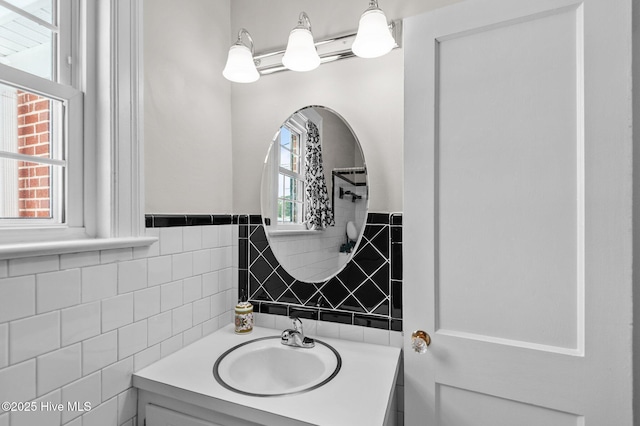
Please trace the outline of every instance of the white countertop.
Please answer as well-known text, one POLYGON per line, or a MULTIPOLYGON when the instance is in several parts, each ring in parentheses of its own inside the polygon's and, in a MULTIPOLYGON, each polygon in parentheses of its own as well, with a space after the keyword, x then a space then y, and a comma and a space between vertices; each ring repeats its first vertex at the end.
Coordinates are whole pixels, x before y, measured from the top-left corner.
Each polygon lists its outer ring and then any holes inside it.
POLYGON ((266 336, 279 336, 281 331, 257 327, 249 335, 236 335, 232 324, 133 374, 133 384, 137 388, 261 424, 278 426, 300 424, 335 426, 374 426, 383 424, 392 393, 396 383, 400 352, 397 348, 326 338, 319 339, 334 347, 342 357, 342 368, 335 378, 321 387, 305 393, 275 397, 255 397, 242 395, 226 389, 217 382, 213 375, 213 366, 218 357, 228 349, 243 342, 266 336))

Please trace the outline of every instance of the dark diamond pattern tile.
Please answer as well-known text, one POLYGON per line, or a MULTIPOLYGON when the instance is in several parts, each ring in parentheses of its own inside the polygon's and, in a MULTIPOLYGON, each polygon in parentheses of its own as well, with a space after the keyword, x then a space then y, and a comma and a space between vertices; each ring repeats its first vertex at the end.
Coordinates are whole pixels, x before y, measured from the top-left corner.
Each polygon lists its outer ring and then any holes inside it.
POLYGON ((318 297, 316 296, 318 293, 318 288, 316 284, 296 281, 291 286, 292 291, 295 293, 298 298, 302 301, 304 305, 309 305, 314 306, 317 302, 318 297))
POLYGON ((352 261, 355 264, 368 276, 376 272, 380 267, 386 263, 386 259, 380 256, 380 254, 371 244, 367 243, 360 249, 358 251, 353 258, 352 261))
POLYGON ((302 303, 298 299, 290 289, 287 289, 278 299, 279 302, 282 302, 292 304, 298 304, 302 303))
POLYGON ((337 307, 337 305, 347 297, 349 293, 345 286, 336 278, 330 280, 320 289, 326 301, 333 307, 337 307))
POLYGON ((239 265, 246 264, 249 270, 240 268, 239 287, 249 289, 251 299, 260 305, 259 312, 283 315, 296 315, 302 318, 358 325, 388 330, 402 330, 402 214, 372 213, 368 217, 362 240, 353 258, 337 276, 325 282, 311 283, 297 281, 281 267, 269 245, 260 216, 238 216, 238 223, 247 223, 251 225, 240 225, 239 265))
POLYGON ((354 296, 349 296, 345 301, 338 306, 338 309, 353 312, 361 312, 363 313, 367 311, 354 296))
POLYGON ((337 277, 345 286, 348 290, 352 291, 356 289, 368 276, 357 266, 353 263, 350 263, 339 273, 337 277))
POLYGON ((387 298, 387 295, 380 290, 371 280, 368 280, 357 289, 353 294, 366 310, 368 312, 370 312, 378 306, 381 302, 387 298))
POLYGON ((389 306, 390 304, 389 299, 385 299, 377 308, 372 311, 373 314, 379 315, 383 315, 388 317, 390 311, 389 306))
POLYGON ((388 258, 389 254, 389 243, 390 245, 389 237, 390 239, 389 232, 389 227, 385 227, 379 231, 376 235, 372 236, 369 240, 372 246, 376 248, 384 258, 388 258))
POLYGON ((251 273, 255 276, 260 283, 264 283, 267 279, 267 278, 273 274, 273 268, 266 261, 261 255, 253 263, 250 268, 251 273))
POLYGON ((262 285, 274 301, 279 301, 281 296, 289 289, 286 284, 276 273, 272 273, 263 283, 262 285))
POLYGON ((373 274, 372 279, 377 286, 384 295, 389 295, 390 289, 389 265, 385 264, 373 274))

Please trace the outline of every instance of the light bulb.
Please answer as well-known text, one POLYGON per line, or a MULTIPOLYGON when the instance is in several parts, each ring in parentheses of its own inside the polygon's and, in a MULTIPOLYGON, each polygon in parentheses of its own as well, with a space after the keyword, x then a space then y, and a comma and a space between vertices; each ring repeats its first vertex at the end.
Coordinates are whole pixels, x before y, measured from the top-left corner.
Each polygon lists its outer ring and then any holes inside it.
POLYGON ((360 19, 357 35, 352 47, 353 54, 363 58, 374 58, 382 56, 391 51, 395 45, 395 41, 392 36, 384 12, 377 7, 371 7, 363 13, 360 19))

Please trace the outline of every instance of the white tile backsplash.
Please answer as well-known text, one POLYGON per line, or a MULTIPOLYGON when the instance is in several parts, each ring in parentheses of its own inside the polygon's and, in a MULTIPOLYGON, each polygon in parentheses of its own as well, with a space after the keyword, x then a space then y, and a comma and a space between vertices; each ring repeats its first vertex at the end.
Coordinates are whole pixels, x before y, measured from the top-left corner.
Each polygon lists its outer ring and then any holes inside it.
POLYGON ((10 363, 13 364, 32 358, 56 349, 60 347, 60 312, 56 311, 47 314, 39 315, 11 322, 9 325, 9 355, 10 363))
POLYGON ((147 366, 159 360, 160 358, 160 345, 159 343, 135 354, 134 359, 134 371, 138 371, 147 366))
POLYGON ((79 304, 81 299, 81 280, 80 269, 72 269, 67 270, 40 274, 36 275, 36 307, 38 314, 79 304))
POLYGON ((35 400, 36 410, 30 411, 16 411, 11 413, 11 426, 28 426, 39 425, 37 426, 59 425, 61 421, 61 411, 49 409, 43 407, 59 405, 61 402, 61 393, 59 389, 35 400))
POLYGON ((60 262, 59 256, 39 256, 41 257, 23 258, 13 259, 9 260, 9 276, 15 276, 28 275, 59 270, 60 262))
POLYGON ((125 294, 109 298, 102 301, 102 331, 104 332, 112 330, 132 323, 134 316, 134 296, 132 292, 125 294))
POLYGON ((206 273, 211 272, 211 249, 206 249, 204 250, 200 250, 193 252, 193 271, 194 275, 198 275, 206 273))
POLYGON ((202 298, 202 277, 199 275, 192 277, 188 278, 183 281, 183 303, 189 303, 202 298))
POLYGON ((219 275, 218 271, 208 273, 202 275, 202 287, 203 297, 209 296, 217 293, 220 291, 219 282, 219 275))
POLYGON ((6 260, 0 260, 0 278, 4 278, 8 276, 8 261, 6 260))
POLYGON ((220 226, 206 226, 202 228, 202 248, 214 248, 219 246, 219 236, 220 226))
POLYGON ((120 249, 116 249, 104 250, 100 252, 100 263, 104 264, 125 261, 133 259, 133 248, 122 248, 120 249))
POLYGON ((176 281, 171 283, 165 284, 161 286, 161 311, 164 312, 179 306, 182 305, 183 289, 183 281, 176 281))
POLYGON ((8 352, 9 343, 8 338, 8 324, 4 324, 0 325, 0 368, 6 367, 8 365, 8 361, 9 357, 8 352))
POLYGON ((185 278, 193 275, 193 254, 190 252, 184 252, 186 253, 174 254, 172 257, 172 279, 177 280, 185 278))
POLYGON ((36 311, 36 290, 35 275, 22 277, 0 279, 0 323, 29 316, 34 315, 36 311))
POLYGON ((142 289, 147 287, 147 259, 140 259, 138 260, 118 263, 118 293, 120 294, 142 289))
POLYGON ((64 254, 60 256, 60 268, 61 270, 77 268, 96 265, 100 264, 100 252, 96 251, 91 252, 76 253, 68 254, 64 254))
POLYGON ((85 304, 61 310, 61 344, 64 346, 91 338, 101 333, 101 305, 99 301, 85 304))
POLYGON ((160 313, 160 287, 157 286, 134 292, 134 321, 138 321, 160 313))
MULTIPOLYGON (((211 309, 210 298, 206 297, 205 298, 198 300, 193 303, 193 324, 200 324, 210 319, 211 315, 211 309)), ((0 331, 0 337, 1 335, 1 329, 0 331)))
POLYGON ((148 345, 152 345, 164 341, 172 336, 172 311, 168 311, 155 316, 148 318, 148 345))
POLYGON ((99 300, 117 295, 117 264, 109 264, 82 268, 81 280, 82 295, 81 299, 83 303, 99 300))
POLYGON ((170 254, 179 253, 183 251, 183 229, 180 227, 171 227, 169 228, 160 228, 160 254, 163 255, 170 254))
POLYGON ((117 347, 117 330, 89 339, 82 342, 82 370, 84 375, 86 375, 99 370, 117 361, 118 360, 117 347))
POLYGON ((183 337, 181 333, 169 339, 165 340, 161 343, 161 357, 167 356, 175 352, 183 347, 183 337))
MULTIPOLYGON (((62 402, 66 408, 70 404, 79 404, 82 408, 86 402, 90 403, 92 407, 96 407, 102 402, 101 391, 101 372, 95 372, 67 385, 62 388, 62 402)), ((65 423, 81 415, 83 411, 77 410, 64 410, 62 414, 62 422, 65 423)))
POLYGON ((123 359, 143 350, 147 347, 147 340, 148 336, 147 321, 143 320, 127 326, 118 329, 118 358, 123 359))
POLYGON ((198 250, 202 248, 202 227, 197 227, 183 227, 183 252, 198 250))
MULTIPOLYGON (((91 402, 92 410, 87 413, 66 411, 38 419, 38 425, 90 426, 95 425, 117 426, 135 423, 135 391, 131 387, 131 374, 192 342, 230 322, 235 301, 229 286, 238 268, 233 268, 232 225, 148 229, 146 234, 158 236, 161 241, 147 248, 98 251, 0 261, 0 400, 65 402, 77 399, 91 402), (220 276, 225 278, 220 286, 220 276)), ((15 426, 36 418, 0 414, 0 426, 15 426)))
POLYGON ((114 426, 119 424, 117 422, 118 408, 117 398, 113 398, 104 402, 95 408, 93 408, 82 416, 82 426, 114 426))
POLYGON ((180 333, 192 327, 193 313, 193 309, 192 304, 187 304, 173 310, 172 315, 172 334, 180 333))
POLYGON ((0 371, 0 401, 17 401, 30 401, 36 397, 36 359, 31 360, 5 368, 0 371))
POLYGON ((81 377, 82 375, 81 344, 80 343, 43 355, 37 358, 37 393, 40 396, 59 388, 81 377))
POLYGON ((148 259, 148 286, 153 286, 166 283, 172 281, 172 265, 171 256, 162 256, 148 259))
POLYGON ((131 388, 118 395, 118 424, 122 425, 124 423, 131 419, 136 415, 137 411, 137 389, 131 388))
POLYGON ((216 317, 220 315, 227 309, 226 298, 225 294, 221 292, 221 293, 214 294, 211 298, 211 313, 212 317, 216 317))
POLYGON ((102 398, 103 402, 130 388, 131 387, 133 368, 133 356, 122 360, 107 367, 102 370, 102 398))

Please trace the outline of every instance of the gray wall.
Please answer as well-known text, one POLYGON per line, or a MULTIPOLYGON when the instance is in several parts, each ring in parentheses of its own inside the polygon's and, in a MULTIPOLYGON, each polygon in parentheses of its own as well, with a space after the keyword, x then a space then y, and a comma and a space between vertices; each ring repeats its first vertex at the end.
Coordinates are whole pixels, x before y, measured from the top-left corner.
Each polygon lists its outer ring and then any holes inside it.
MULTIPOLYGON (((221 75, 228 49, 241 27, 247 28, 255 40, 257 52, 284 47, 290 30, 296 25, 299 12, 304 10, 310 15, 316 39, 356 30, 360 15, 368 5, 367 1, 315 0, 215 0, 155 0, 145 2, 144 12, 145 40, 145 192, 147 213, 260 213, 260 184, 263 162, 273 135, 290 114, 306 105, 323 105, 334 110, 347 120, 361 143, 368 169, 371 188, 369 208, 373 211, 402 211, 403 137, 403 51, 399 49, 382 58, 367 60, 356 58, 325 65, 308 73, 286 72, 261 78, 258 82, 244 85, 227 82, 221 75)), ((380 4, 389 19, 400 19, 455 2, 455 0, 381 0, 380 4)))
POLYGON ((232 213, 232 187, 230 178, 232 174, 230 84, 221 75, 231 41, 229 1, 193 0, 152 0, 144 3, 144 56, 145 78, 144 96, 145 168, 146 213, 232 213))

